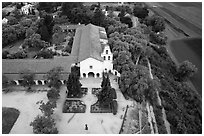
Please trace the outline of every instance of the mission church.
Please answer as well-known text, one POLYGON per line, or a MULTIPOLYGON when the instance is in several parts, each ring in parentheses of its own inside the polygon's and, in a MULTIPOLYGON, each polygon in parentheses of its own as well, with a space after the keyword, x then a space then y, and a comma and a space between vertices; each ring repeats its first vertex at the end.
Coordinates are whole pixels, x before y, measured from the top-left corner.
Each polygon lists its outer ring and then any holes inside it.
POLYGON ((52 59, 2 59, 2 73, 6 76, 11 80, 19 80, 19 73, 23 70, 29 70, 35 74, 35 80, 41 80, 41 81, 45 80, 44 77, 48 71, 56 67, 62 67, 63 71, 61 75, 61 81, 65 81, 68 77, 68 75, 71 71, 71 66, 76 66, 80 67, 80 72, 81 78, 95 77, 96 79, 97 77, 101 78, 103 72, 110 72, 117 76, 121 75, 117 71, 113 69, 113 55, 108 44, 107 34, 106 33, 105 28, 93 25, 94 24, 80 25, 76 29, 71 54, 70 56, 56 56, 52 59))

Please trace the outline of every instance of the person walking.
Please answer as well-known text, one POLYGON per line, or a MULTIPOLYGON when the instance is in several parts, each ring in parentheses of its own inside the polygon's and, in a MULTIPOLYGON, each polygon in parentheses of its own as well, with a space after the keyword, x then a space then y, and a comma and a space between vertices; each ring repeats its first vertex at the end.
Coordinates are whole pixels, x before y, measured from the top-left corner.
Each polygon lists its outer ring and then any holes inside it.
POLYGON ((88 130, 88 127, 86 123, 85 126, 85 130, 88 130))

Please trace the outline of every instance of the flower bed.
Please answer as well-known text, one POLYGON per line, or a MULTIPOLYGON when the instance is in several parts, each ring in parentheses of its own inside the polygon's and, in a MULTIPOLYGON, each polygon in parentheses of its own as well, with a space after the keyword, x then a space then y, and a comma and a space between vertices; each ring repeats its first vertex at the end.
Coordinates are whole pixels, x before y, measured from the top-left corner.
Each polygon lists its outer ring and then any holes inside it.
POLYGON ((91 111, 89 112, 94 113, 112 113, 111 105, 110 105, 106 108, 104 108, 100 107, 99 102, 98 100, 95 104, 91 105, 91 111))
POLYGON ((101 88, 92 88, 92 94, 96 96, 98 95, 101 90, 101 88))
POLYGON ((83 101, 77 100, 66 100, 64 104, 63 111, 63 113, 85 113, 86 107, 87 106, 83 103, 81 102, 83 101))
POLYGON ((74 95, 68 92, 67 97, 68 98, 81 98, 87 94, 88 90, 88 88, 81 88, 81 93, 78 93, 78 94, 74 96, 74 95))
POLYGON ((82 86, 81 91, 83 96, 87 94, 88 90, 88 88, 83 88, 82 86))

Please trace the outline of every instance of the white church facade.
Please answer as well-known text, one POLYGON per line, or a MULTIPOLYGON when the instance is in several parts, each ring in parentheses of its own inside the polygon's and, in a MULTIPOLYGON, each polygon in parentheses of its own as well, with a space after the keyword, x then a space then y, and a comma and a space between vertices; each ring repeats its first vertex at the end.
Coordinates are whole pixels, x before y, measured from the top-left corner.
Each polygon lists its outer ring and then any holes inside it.
POLYGON ((2 59, 2 72, 9 80, 14 81, 16 85, 19 85, 20 78, 19 73, 23 70, 29 70, 35 74, 35 79, 36 85, 40 84, 44 85, 46 80, 45 76, 47 72, 56 67, 63 67, 63 73, 61 74, 60 81, 64 84, 68 77, 72 66, 76 65, 80 67, 80 77, 83 78, 93 77, 95 78, 99 77, 101 79, 103 72, 109 72, 117 76, 120 76, 120 73, 113 69, 113 55, 108 44, 107 35, 104 28, 90 24, 86 25, 77 26, 74 38, 71 54, 70 56, 56 56, 52 59, 2 59))
POLYGON ((80 72, 81 78, 96 77, 94 78, 101 77, 103 72, 108 72, 113 73, 117 75, 120 74, 115 70, 113 70, 113 55, 108 44, 107 35, 104 28, 100 27, 90 24, 87 25, 82 27, 77 28, 76 31, 72 49, 72 51, 71 55, 76 56, 77 56, 77 59, 75 64, 80 67, 80 72))

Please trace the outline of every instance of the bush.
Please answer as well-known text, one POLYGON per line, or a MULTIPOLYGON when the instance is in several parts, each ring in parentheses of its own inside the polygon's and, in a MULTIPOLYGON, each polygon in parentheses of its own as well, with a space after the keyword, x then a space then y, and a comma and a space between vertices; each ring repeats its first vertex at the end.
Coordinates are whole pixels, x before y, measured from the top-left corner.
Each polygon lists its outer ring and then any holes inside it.
POLYGON ((33 132, 36 134, 58 134, 58 131, 55 125, 54 119, 50 117, 44 116, 40 116, 38 115, 33 122, 31 122, 30 126, 34 127, 33 128, 33 132))
POLYGON ((116 115, 117 113, 118 105, 116 100, 113 100, 112 105, 112 109, 113 115, 116 115))
POLYGON ((5 51, 2 52, 2 59, 7 59, 7 54, 8 56, 9 52, 5 50, 5 51))
POLYGON ((112 97, 113 99, 117 99, 117 97, 116 92, 114 88, 111 88, 112 97))
POLYGON ((48 90, 47 95, 48 99, 51 100, 56 100, 60 97, 59 90, 58 90, 54 88, 50 88, 52 89, 48 90))

